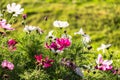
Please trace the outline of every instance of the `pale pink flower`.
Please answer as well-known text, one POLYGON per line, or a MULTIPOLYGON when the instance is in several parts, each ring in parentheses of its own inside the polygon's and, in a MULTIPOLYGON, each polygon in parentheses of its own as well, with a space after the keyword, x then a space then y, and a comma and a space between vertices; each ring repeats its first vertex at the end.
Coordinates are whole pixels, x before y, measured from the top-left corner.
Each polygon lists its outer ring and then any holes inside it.
POLYGON ((14 29, 13 27, 12 29, 10 24, 7 24, 6 20, 4 18, 1 22, 0 20, 0 27, 6 30, 14 30, 14 29))
POLYGON ((94 68, 105 71, 108 70, 110 70, 114 67, 111 66, 112 62, 112 60, 103 60, 102 56, 103 55, 99 54, 97 60, 96 59, 97 66, 94 68))
POLYGON ((9 62, 6 60, 4 60, 1 65, 3 69, 4 68, 5 68, 9 70, 13 70, 14 68, 14 64, 10 62, 9 62))

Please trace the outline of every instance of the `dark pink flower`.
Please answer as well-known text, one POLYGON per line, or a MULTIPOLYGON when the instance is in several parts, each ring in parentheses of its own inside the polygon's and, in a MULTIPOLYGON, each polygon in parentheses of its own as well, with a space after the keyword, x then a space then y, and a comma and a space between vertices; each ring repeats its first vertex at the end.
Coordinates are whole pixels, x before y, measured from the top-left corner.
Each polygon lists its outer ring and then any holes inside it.
POLYGON ((57 52, 62 52, 63 50, 71 45, 71 41, 67 38, 57 38, 56 40, 50 43, 50 44, 49 46, 47 42, 45 46, 47 49, 51 49, 52 51, 56 53, 57 52))
POLYGON ((62 47, 66 48, 70 46, 71 44, 70 40, 67 38, 57 38, 56 41, 56 43, 62 47))
POLYGON ((14 64, 10 62, 9 62, 6 60, 4 60, 1 65, 3 69, 4 68, 7 68, 9 70, 13 70, 14 68, 14 64))
POLYGON ((36 59, 38 65, 42 65, 44 67, 42 68, 47 68, 51 66, 52 66, 52 62, 54 62, 54 60, 50 59, 47 57, 43 59, 42 56, 42 54, 38 55, 35 55, 35 59, 36 59))
POLYGON ((53 66, 52 65, 51 63, 55 61, 51 59, 50 59, 47 57, 46 57, 43 62, 43 67, 46 68, 53 66))
POLYGON ((38 64, 42 64, 42 54, 38 55, 35 55, 35 58, 38 64))
POLYGON ((16 50, 16 46, 14 46, 18 43, 13 39, 9 39, 8 42, 8 46, 10 50, 16 50))

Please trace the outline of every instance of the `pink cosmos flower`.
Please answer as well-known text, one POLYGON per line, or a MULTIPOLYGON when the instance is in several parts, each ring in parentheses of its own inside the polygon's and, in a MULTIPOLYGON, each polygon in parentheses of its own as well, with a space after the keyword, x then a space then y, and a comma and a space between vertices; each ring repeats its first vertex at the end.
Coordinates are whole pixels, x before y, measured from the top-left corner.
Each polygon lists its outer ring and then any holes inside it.
POLYGON ((71 44, 70 40, 67 38, 57 38, 56 41, 57 43, 60 47, 60 49, 66 48, 70 46, 71 44))
POLYGON ((43 62, 43 66, 44 68, 48 68, 49 67, 53 65, 51 63, 55 61, 51 59, 50 59, 47 57, 46 57, 43 62))
POLYGON ((103 55, 99 54, 97 60, 96 59, 97 66, 94 68, 105 71, 110 70, 114 67, 111 66, 112 62, 112 60, 103 60, 102 56, 103 55))
POLYGON ((47 49, 50 49, 54 52, 58 52, 63 51, 63 50, 71 45, 71 41, 67 38, 57 38, 55 41, 50 43, 50 44, 49 46, 47 42, 45 46, 47 49))
POLYGON ((3 69, 4 68, 5 68, 9 70, 13 70, 14 68, 14 64, 10 62, 9 62, 6 60, 4 60, 1 65, 3 69))
POLYGON ((38 55, 35 55, 35 58, 38 64, 42 64, 42 54, 38 55))
POLYGON ((8 42, 8 46, 10 50, 16 50, 15 44, 16 46, 17 42, 13 39, 9 39, 8 42))
POLYGON ((52 62, 54 62, 54 60, 50 59, 47 57, 43 59, 42 56, 42 54, 38 55, 35 55, 35 58, 38 64, 38 65, 42 65, 44 69, 45 68, 48 68, 52 66, 52 62))
POLYGON ((6 30, 14 30, 14 29, 13 27, 12 29, 10 24, 7 24, 6 20, 4 19, 0 21, 0 27, 6 30))

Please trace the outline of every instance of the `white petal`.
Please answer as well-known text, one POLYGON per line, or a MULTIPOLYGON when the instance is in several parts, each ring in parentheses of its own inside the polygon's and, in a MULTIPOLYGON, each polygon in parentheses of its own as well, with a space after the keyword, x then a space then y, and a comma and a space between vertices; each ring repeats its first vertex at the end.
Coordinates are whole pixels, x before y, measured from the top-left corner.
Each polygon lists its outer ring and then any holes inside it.
POLYGON ((103 61, 102 56, 103 55, 99 54, 97 59, 96 62, 97 64, 101 64, 103 61))
POLYGON ((114 62, 111 60, 104 60, 102 64, 105 65, 110 65, 114 62))

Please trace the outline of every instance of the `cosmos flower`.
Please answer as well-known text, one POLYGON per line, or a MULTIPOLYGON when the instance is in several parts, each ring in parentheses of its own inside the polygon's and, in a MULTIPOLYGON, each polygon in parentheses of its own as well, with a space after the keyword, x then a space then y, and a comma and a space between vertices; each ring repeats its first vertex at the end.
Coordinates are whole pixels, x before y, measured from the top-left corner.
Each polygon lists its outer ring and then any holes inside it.
POLYGON ((6 30, 14 30, 14 29, 13 27, 12 29, 10 24, 7 24, 6 20, 4 19, 0 21, 0 27, 6 30))
POLYGON ((26 25, 24 29, 22 30, 28 33, 30 33, 32 31, 36 31, 41 34, 43 33, 43 29, 42 31, 39 27, 31 26, 26 25))
POLYGON ((74 33, 75 35, 78 34, 84 35, 85 34, 82 28, 81 27, 79 31, 74 33))
POLYGON ((38 55, 35 55, 35 58, 38 64, 42 64, 42 54, 38 55))
POLYGON ((72 41, 72 36, 67 34, 62 34, 62 37, 60 38, 67 38, 72 41))
POLYGON ((83 41, 85 44, 90 42, 91 40, 89 35, 85 34, 83 36, 83 41))
POLYGON ((18 43, 13 39, 9 39, 8 42, 8 46, 10 50, 16 50, 16 46, 14 46, 18 43))
POLYGON ((55 61, 51 59, 50 60, 47 56, 43 61, 43 66, 44 68, 48 68, 52 66, 52 63, 55 61))
POLYGON ((55 53, 63 52, 64 49, 69 47, 71 45, 71 41, 67 38, 56 38, 56 40, 50 43, 50 46, 47 42, 46 45, 47 49, 49 49, 53 51, 55 53))
POLYGON ((70 40, 67 38, 58 38, 57 37, 56 42, 58 45, 59 47, 60 45, 60 49, 69 47, 71 44, 70 40))
POLYGON ((114 67, 111 66, 112 62, 112 60, 103 60, 102 56, 103 55, 99 54, 97 60, 96 59, 97 66, 94 68, 105 71, 110 70, 114 67))
POLYGON ((51 30, 46 37, 46 40, 50 38, 53 40, 55 39, 55 35, 54 37, 53 32, 55 31, 51 30))
POLYGON ((57 21, 57 20, 53 22, 53 25, 56 27, 64 28, 69 26, 69 23, 66 21, 57 21))
POLYGON ((3 69, 4 68, 9 70, 13 70, 14 68, 14 64, 10 62, 9 62, 6 60, 4 60, 1 65, 3 69))
POLYGON ((85 33, 81 27, 79 31, 74 33, 75 35, 78 34, 82 35, 82 38, 83 42, 85 45, 91 41, 90 36, 85 33))
POLYGON ((108 45, 102 44, 101 45, 98 49, 97 47, 98 52, 100 50, 102 50, 104 54, 105 50, 106 49, 108 48, 112 45, 110 44, 106 44, 108 45))
POLYGON ((42 56, 42 54, 38 55, 35 55, 35 58, 37 62, 37 64, 43 66, 43 68, 47 68, 51 67, 53 62, 55 61, 51 59, 50 59, 47 57, 43 59, 42 56))
POLYGON ((24 29, 24 31, 29 33, 30 32, 37 29, 36 28, 35 26, 30 26, 26 25, 24 29))
POLYGON ((8 4, 7 6, 7 10, 9 13, 13 13, 13 16, 17 16, 16 17, 24 11, 24 9, 20 7, 22 6, 20 4, 12 3, 13 4, 8 4))

